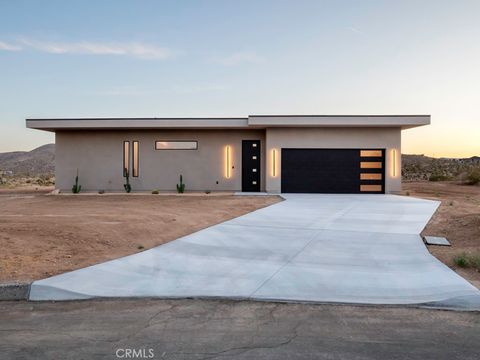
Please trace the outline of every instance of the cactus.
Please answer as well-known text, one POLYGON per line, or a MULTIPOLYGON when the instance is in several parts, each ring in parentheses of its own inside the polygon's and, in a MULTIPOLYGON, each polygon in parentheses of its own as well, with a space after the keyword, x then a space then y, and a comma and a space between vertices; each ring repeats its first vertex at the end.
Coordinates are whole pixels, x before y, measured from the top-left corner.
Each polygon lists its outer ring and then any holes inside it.
POLYGON ((184 176, 180 175, 180 180, 179 184, 176 185, 177 192, 180 193, 184 193, 185 188, 185 184, 183 182, 183 177, 184 176))
POLYGON ((78 180, 79 180, 78 173, 78 167, 77 170, 75 179, 75 183, 72 187, 72 193, 76 194, 80 193, 81 189, 81 185, 79 185, 78 180))
POLYGON ((132 189, 131 185, 129 181, 129 171, 127 170, 125 171, 125 175, 126 183, 124 184, 124 188, 127 193, 130 193, 132 189))

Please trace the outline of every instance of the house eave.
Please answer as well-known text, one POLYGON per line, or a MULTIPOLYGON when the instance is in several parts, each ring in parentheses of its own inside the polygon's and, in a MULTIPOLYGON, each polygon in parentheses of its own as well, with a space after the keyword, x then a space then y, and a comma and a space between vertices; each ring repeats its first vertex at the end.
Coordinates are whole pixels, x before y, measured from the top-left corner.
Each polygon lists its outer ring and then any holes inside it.
POLYGON ((46 119, 26 119, 27 128, 50 131, 73 130, 126 130, 135 129, 139 130, 152 129, 262 129, 276 127, 313 127, 317 128, 326 127, 377 127, 392 127, 406 129, 430 124, 430 115, 251 115, 244 118, 68 118, 46 119))

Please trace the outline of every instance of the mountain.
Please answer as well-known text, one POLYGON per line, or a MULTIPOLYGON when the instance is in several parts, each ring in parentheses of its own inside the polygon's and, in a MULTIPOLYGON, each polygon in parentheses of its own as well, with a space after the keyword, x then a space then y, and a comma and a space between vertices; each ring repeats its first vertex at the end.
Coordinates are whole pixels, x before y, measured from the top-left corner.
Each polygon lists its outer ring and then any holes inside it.
POLYGON ((28 176, 53 175, 55 167, 55 144, 47 144, 28 152, 24 151, 19 151, 3 153, 0 153, 0 172, 6 173, 15 176, 28 176))
POLYGON ((431 180, 435 181, 448 180, 464 180, 468 174, 474 169, 480 169, 480 156, 475 156, 468 158, 434 158, 422 155, 412 155, 402 154, 402 179, 407 180, 431 180))

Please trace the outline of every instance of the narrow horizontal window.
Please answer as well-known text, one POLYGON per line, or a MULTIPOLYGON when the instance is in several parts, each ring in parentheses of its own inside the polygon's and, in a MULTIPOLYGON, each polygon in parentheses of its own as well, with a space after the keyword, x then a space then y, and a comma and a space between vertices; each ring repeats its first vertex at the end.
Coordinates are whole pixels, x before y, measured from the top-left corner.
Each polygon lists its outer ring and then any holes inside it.
POLYGON ((198 142, 196 141, 156 141, 155 144, 155 149, 158 150, 197 150, 198 148, 198 142))
POLYGON ((133 147, 133 151, 132 168, 132 176, 134 177, 138 177, 139 175, 139 142, 137 141, 133 141, 132 143, 133 147))
POLYGON ((360 164, 360 168, 365 169, 381 169, 382 167, 382 163, 380 162, 361 162, 360 164))
POLYGON ((360 152, 360 156, 363 157, 382 157, 382 151, 380 150, 361 150, 360 152))
POLYGON ((382 190, 382 186, 380 185, 360 185, 360 191, 363 192, 381 192, 382 190))
POLYGON ((382 174, 380 173, 361 173, 360 175, 360 179, 363 180, 382 180, 382 174))

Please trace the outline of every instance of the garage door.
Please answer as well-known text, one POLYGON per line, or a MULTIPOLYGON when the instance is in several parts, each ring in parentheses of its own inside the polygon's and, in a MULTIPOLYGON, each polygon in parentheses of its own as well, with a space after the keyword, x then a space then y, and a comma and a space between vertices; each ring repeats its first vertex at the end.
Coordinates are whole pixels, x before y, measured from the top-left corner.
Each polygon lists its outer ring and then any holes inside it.
POLYGON ((287 193, 385 193, 385 176, 385 149, 281 149, 281 191, 287 193))

